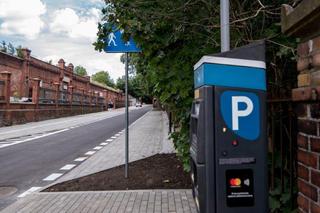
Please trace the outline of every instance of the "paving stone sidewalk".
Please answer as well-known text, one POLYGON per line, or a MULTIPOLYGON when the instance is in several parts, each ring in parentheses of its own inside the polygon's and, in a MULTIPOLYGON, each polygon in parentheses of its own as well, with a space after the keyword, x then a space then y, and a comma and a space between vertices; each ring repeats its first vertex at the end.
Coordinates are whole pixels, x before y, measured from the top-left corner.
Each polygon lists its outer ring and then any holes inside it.
MULTIPOLYGON (((172 142, 168 138, 168 129, 167 118, 164 112, 160 111, 150 111, 134 123, 129 128, 129 162, 131 162, 145 158, 160 153, 174 153, 174 148, 172 142)), ((81 177, 98 172, 121 165, 125 163, 125 134, 123 131, 123 134, 111 142, 102 149, 71 171, 55 182, 54 184, 81 177)))
MULTIPOLYGON (((63 192, 40 192, 31 194, 24 198, 20 199, 16 202, 2 211, 2 213, 31 213, 72 212, 76 213, 81 212, 87 212, 134 213, 158 213, 162 212, 191 213, 197 213, 191 189, 176 189, 174 190, 144 190, 110 191, 63 192)), ((168 121, 164 112, 158 111, 151 111, 130 126, 129 142, 130 144, 130 162, 138 160, 160 153, 172 153, 174 150, 172 143, 168 138, 168 121)), ((91 174, 117 166, 124 163, 124 133, 88 159, 84 162, 51 185, 91 174)))
POLYGON ((134 213, 163 213, 167 212, 186 213, 197 213, 191 190, 135 190, 133 191, 107 191, 73 192, 56 193, 56 192, 36 194, 29 195, 26 199, 18 201, 4 210, 3 213, 55 213, 69 212, 75 213, 86 212, 103 213, 125 213, 129 212, 134 213))

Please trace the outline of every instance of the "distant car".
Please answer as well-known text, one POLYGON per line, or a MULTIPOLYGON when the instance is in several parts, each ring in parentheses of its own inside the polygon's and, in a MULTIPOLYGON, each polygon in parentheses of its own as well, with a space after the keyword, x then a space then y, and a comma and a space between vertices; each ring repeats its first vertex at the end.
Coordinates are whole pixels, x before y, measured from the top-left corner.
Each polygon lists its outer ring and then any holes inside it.
POLYGON ((142 107, 142 103, 138 103, 138 102, 134 105, 137 107, 142 107))

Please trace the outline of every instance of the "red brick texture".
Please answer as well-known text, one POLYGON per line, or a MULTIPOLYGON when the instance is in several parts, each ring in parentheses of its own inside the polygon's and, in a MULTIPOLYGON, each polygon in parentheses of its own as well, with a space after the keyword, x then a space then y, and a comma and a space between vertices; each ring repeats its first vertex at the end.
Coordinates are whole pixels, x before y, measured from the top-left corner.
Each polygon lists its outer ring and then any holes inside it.
POLYGON ((320 153, 320 138, 310 138, 311 150, 311 151, 320 153))
POLYGON ((309 208, 310 208, 310 204, 308 203, 310 203, 308 199, 301 195, 298 195, 297 201, 300 208, 307 212, 308 212, 309 208))
POLYGON ((301 193, 312 200, 317 202, 318 200, 318 192, 316 187, 304 181, 299 179, 298 182, 298 188, 301 193))
POLYGON ((320 213, 320 205, 314 204, 316 203, 311 203, 311 213, 320 213))
POLYGON ((297 137, 297 142, 299 147, 304 149, 308 149, 308 137, 304 136, 299 134, 297 137))
POLYGON ((41 81, 42 88, 55 90, 55 84, 58 84, 60 88, 72 86, 74 90, 80 93, 83 89, 86 94, 96 94, 96 96, 103 97, 108 102, 125 101, 122 94, 123 93, 114 89, 101 86, 90 82, 90 77, 80 76, 73 73, 73 66, 71 63, 66 67, 64 60, 60 58, 58 67, 30 56, 31 50, 23 49, 24 58, 18 58, 5 53, 0 52, 0 71, 9 71, 11 74, 11 95, 19 98, 24 97, 31 97, 30 91, 32 91, 32 79, 40 79, 41 81))
POLYGON ((319 125, 320 119, 320 75, 318 71, 320 67, 320 36, 309 41, 299 44, 297 50, 298 55, 297 68, 300 73, 298 85, 299 87, 292 90, 292 98, 294 101, 298 101, 295 110, 298 117, 298 130, 297 141, 298 149, 297 153, 298 167, 298 186, 299 194, 297 200, 299 208, 299 212, 310 213, 320 213, 320 134, 320 129, 319 125))
POLYGON ((304 166, 306 165, 299 164, 298 167, 298 176, 303 179, 307 181, 309 181, 309 171, 308 167, 304 166))
POLYGON ((320 187, 320 173, 319 171, 311 170, 311 183, 318 187, 320 187))
POLYGON ((0 79, 1 83, 0 88, 0 112, 0 126, 23 123, 33 121, 48 119, 54 117, 59 117, 85 113, 101 111, 105 110, 110 102, 116 107, 122 106, 124 102, 124 97, 121 91, 95 83, 90 81, 90 77, 86 76, 80 76, 74 73, 72 64, 66 65, 62 58, 57 66, 53 65, 35 58, 30 55, 31 51, 27 49, 23 49, 23 58, 19 58, 2 52, 0 52, 0 79), (28 99, 26 98, 31 98, 33 103, 19 103, 19 101, 28 99), (41 106, 40 100, 51 100, 45 104, 41 106), (72 96, 79 97, 74 103, 72 96), (65 105, 69 105, 68 109, 65 105))
POLYGON ((298 151, 298 161, 306 165, 307 166, 309 166, 316 169, 318 168, 318 155, 307 151, 299 150, 298 151))

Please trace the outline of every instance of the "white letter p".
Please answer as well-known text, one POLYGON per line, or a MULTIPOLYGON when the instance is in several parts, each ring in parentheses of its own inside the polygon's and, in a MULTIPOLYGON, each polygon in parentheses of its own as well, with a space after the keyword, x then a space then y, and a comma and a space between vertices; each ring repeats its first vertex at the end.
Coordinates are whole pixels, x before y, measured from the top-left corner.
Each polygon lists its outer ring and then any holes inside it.
POLYGON ((245 96, 233 96, 232 99, 232 130, 239 130, 239 117, 244 117, 249 115, 253 110, 253 104, 250 98, 249 98, 245 96), (239 110, 239 103, 244 103, 246 104, 246 108, 243 110, 239 110))

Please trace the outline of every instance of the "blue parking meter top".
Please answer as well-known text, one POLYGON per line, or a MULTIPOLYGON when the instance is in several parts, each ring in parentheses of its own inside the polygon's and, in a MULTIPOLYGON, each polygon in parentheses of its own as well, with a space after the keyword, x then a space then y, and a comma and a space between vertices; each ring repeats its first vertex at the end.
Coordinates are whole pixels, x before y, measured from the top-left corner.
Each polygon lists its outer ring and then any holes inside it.
POLYGON ((263 90, 266 90, 266 77, 265 72, 266 66, 264 61, 252 60, 235 58, 231 58, 212 56, 203 56, 200 61, 195 64, 194 69, 194 84, 196 88, 206 85, 222 86, 243 88, 263 90))
POLYGON ((202 57, 199 62, 194 65, 194 81, 195 89, 204 85, 209 85, 233 87, 253 89, 266 90, 266 75, 265 71, 266 67, 265 63, 266 59, 265 57, 266 45, 264 39, 229 51, 206 56, 202 57))

